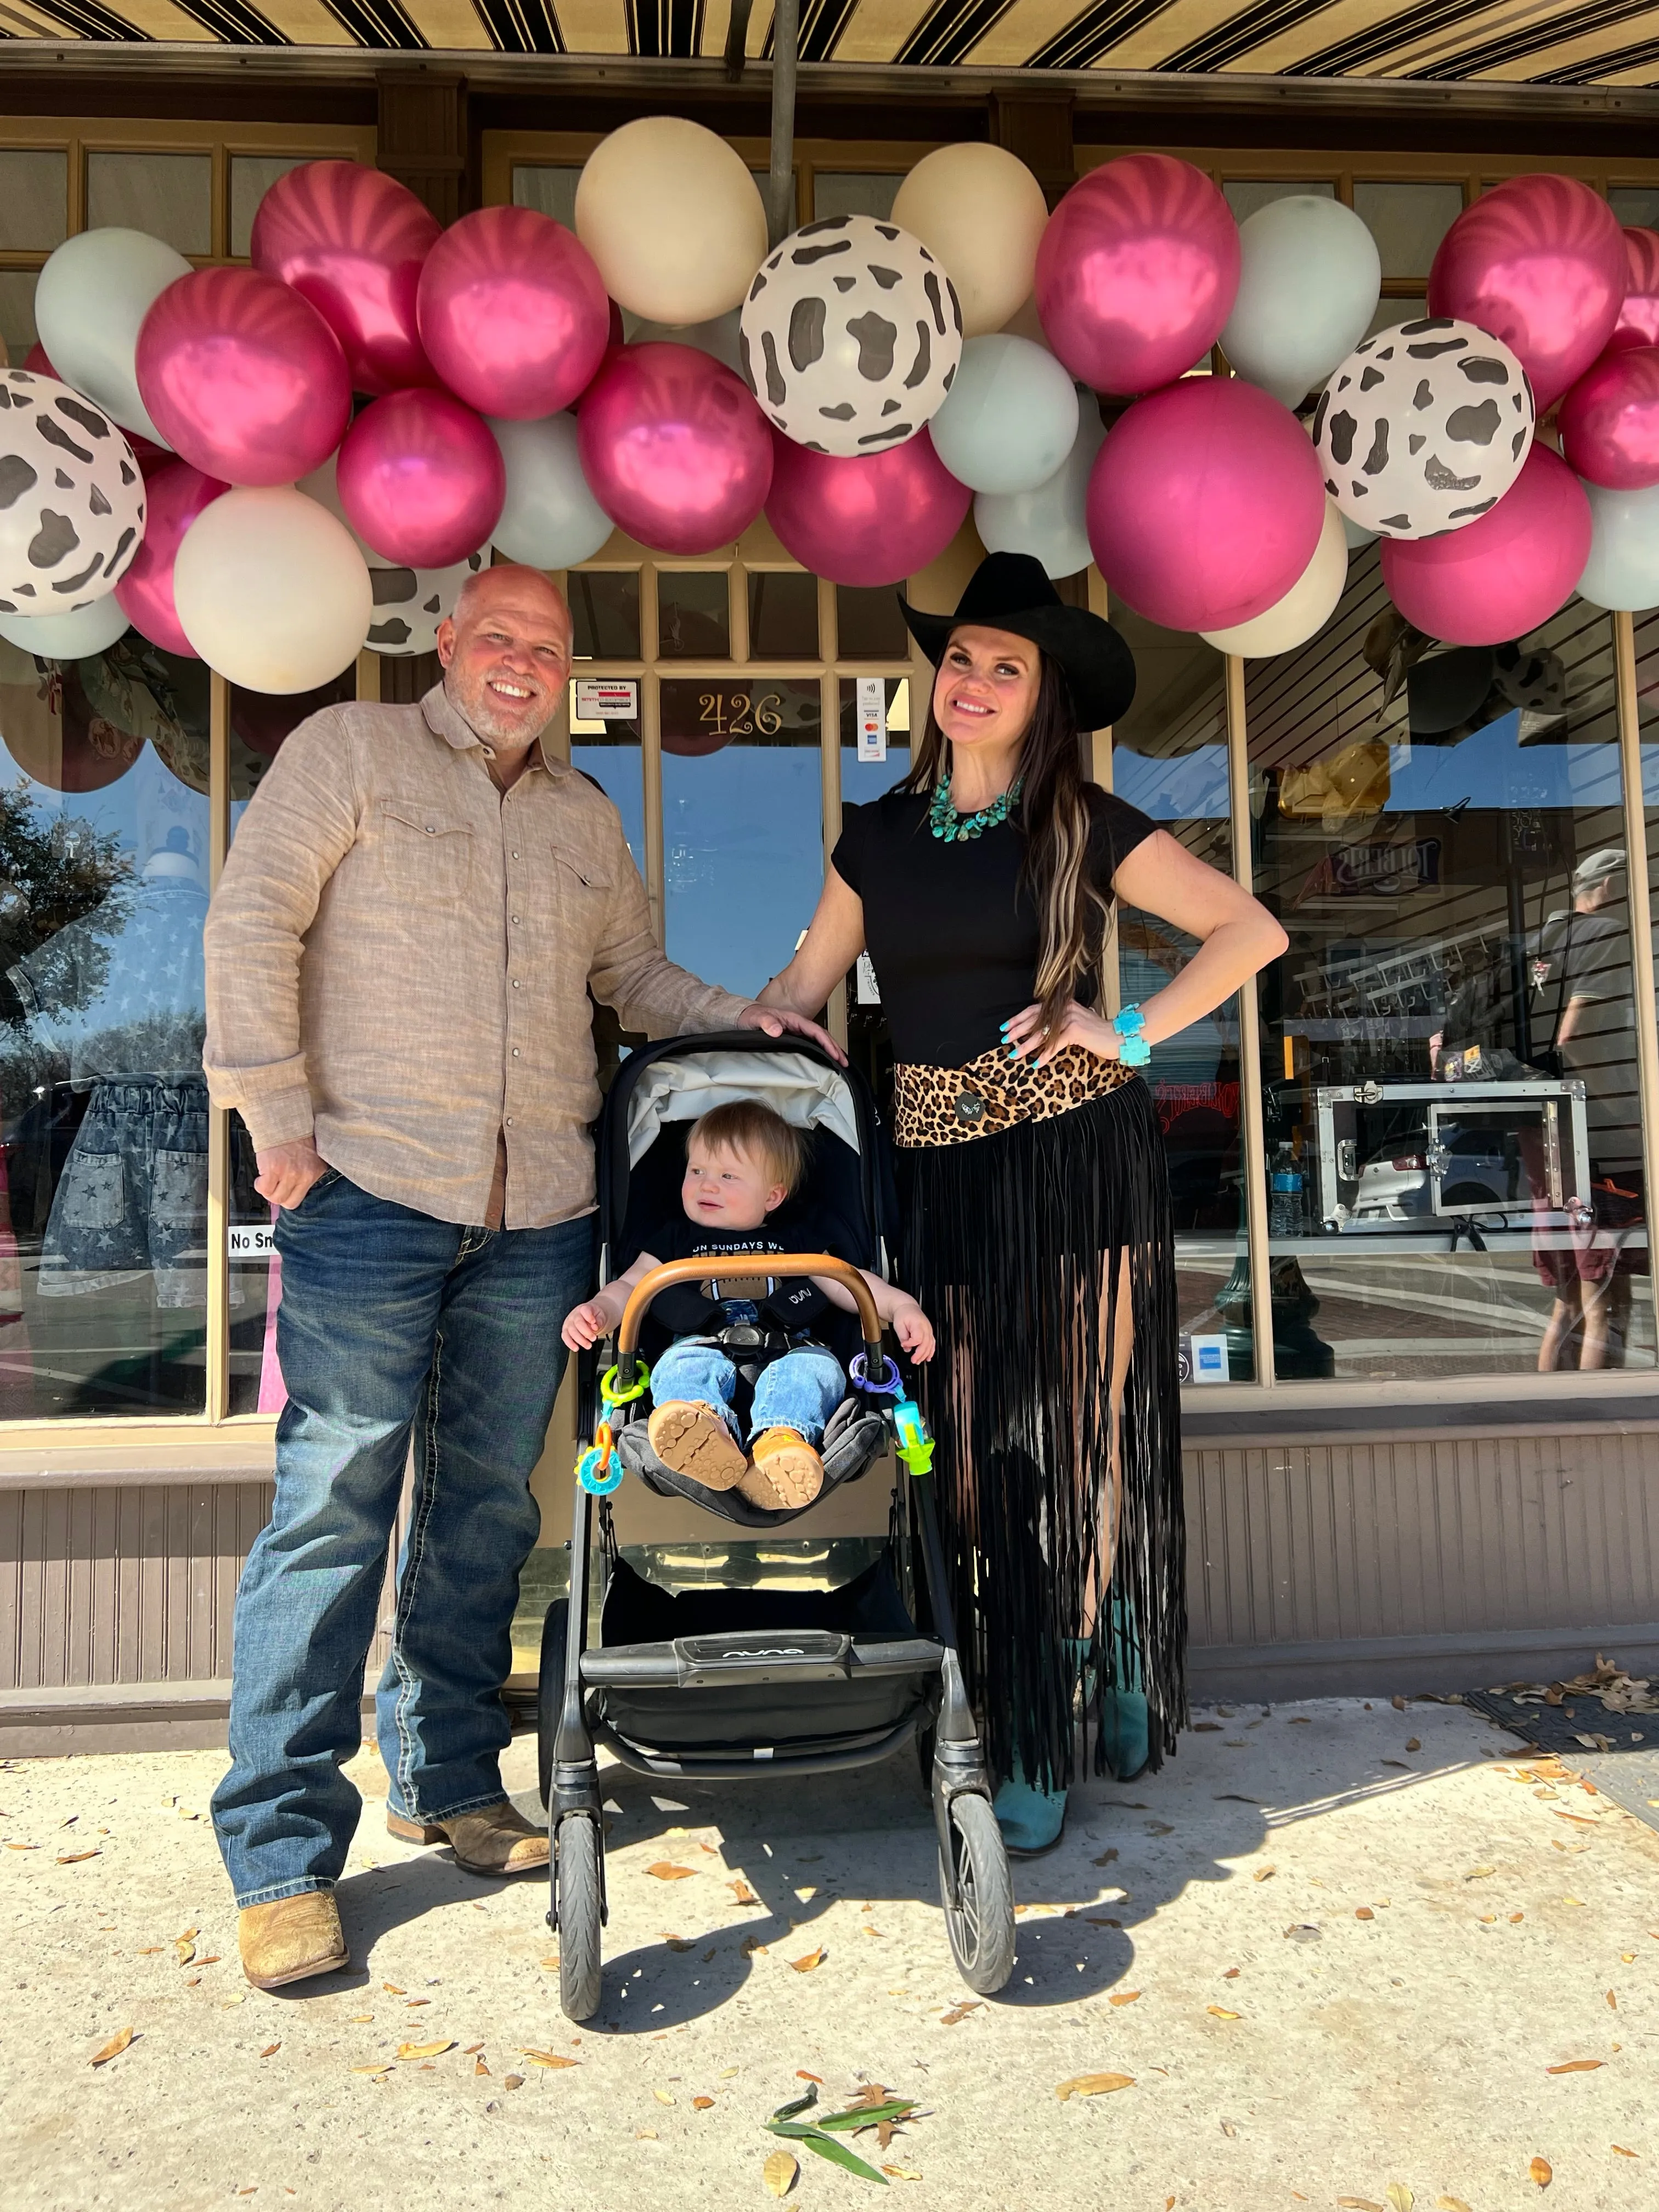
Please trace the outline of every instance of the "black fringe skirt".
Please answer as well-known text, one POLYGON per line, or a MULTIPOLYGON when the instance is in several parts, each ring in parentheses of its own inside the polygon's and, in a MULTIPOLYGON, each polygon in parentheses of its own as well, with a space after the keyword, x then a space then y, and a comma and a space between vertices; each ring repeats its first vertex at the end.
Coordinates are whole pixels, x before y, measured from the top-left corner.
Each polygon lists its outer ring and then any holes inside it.
MULTIPOLYGON (((1175 1258, 1165 1155, 1152 1097, 1136 1079, 1067 1112, 968 1142, 897 1150, 903 1226, 898 1279, 932 1317, 939 1345, 933 1363, 917 1370, 924 1408, 936 1438, 936 1486, 962 1657, 994 1768, 1048 1788, 1071 1780, 1079 1642, 1091 1644, 1084 1690, 1095 1709, 1107 1687, 1143 1688, 1148 1702, 1152 1766, 1158 1766, 1186 1719, 1184 1538, 1180 1449, 1175 1258), (1133 1334, 1121 1410, 1121 1497, 1111 1498, 1111 1355, 1125 1266, 1133 1334)), ((1105 1771, 1098 1727, 1094 1768, 1105 1771)))

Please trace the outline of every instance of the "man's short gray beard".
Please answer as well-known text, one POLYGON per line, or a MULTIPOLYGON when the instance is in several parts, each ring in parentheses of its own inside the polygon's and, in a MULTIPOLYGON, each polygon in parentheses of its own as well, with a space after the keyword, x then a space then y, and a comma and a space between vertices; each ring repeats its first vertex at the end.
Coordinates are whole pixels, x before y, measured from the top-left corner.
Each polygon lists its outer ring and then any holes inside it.
POLYGON ((465 700, 451 685, 447 674, 444 686, 450 701, 477 736, 499 744, 516 741, 532 744, 551 724, 556 715, 556 696, 550 703, 547 718, 526 738, 522 722, 507 723, 498 720, 489 706, 485 685, 479 684, 476 700, 465 700))

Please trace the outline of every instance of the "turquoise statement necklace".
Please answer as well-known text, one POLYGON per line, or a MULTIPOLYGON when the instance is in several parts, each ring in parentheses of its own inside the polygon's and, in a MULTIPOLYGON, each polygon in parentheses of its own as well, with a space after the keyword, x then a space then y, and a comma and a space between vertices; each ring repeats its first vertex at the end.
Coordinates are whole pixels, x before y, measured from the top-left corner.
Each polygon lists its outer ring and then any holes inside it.
POLYGON ((956 809, 951 799, 949 775, 941 777, 935 788, 928 811, 928 823, 933 836, 950 842, 976 840, 987 830, 1003 824, 1018 799, 1024 778, 1017 777, 1008 788, 990 805, 965 816, 956 809))

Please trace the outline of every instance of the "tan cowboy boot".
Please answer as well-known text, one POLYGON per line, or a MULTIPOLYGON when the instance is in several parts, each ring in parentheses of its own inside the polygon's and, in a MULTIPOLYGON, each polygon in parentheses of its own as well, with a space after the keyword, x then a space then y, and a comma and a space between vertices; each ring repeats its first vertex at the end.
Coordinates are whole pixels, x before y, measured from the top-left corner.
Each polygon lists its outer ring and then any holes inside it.
POLYGON ((335 1898, 330 1892, 309 1892, 241 1909, 238 1922, 239 1950, 246 1977, 255 1988, 269 1990, 303 1978, 343 1970, 350 1964, 335 1898))
POLYGON ((433 1823, 412 1821, 388 1809, 387 1832, 400 1840, 429 1845, 448 1842, 452 1846, 456 1863, 468 1871, 489 1875, 546 1868, 550 1855, 548 1834, 528 1823, 504 1797, 499 1803, 433 1823))
POLYGON ((737 1485, 739 1493, 757 1506, 772 1510, 799 1510, 813 1502, 823 1486, 823 1471, 819 1453, 792 1429, 775 1426, 765 1431, 753 1445, 753 1463, 737 1485))
POLYGON ((653 1450, 672 1471, 698 1481, 709 1489, 724 1491, 738 1486, 748 1463, 723 1419, 708 1403, 671 1401, 657 1407, 649 1417, 647 1433, 653 1450))

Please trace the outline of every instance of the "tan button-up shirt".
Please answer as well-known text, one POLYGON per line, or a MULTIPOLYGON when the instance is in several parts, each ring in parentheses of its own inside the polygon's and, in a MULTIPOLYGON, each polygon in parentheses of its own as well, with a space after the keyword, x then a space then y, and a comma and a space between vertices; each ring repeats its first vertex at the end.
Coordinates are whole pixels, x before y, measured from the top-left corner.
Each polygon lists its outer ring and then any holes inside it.
POLYGON ((257 1149, 312 1136, 326 1162, 374 1194, 456 1224, 485 1221, 500 1138, 507 1147, 506 1226, 543 1226, 583 1212, 595 1195, 589 1126, 599 1106, 587 990, 615 1008, 624 1026, 656 1036, 732 1027, 747 1001, 701 981, 663 957, 652 934, 645 892, 612 803, 576 771, 536 747, 529 767, 504 794, 490 777, 483 745, 439 686, 417 706, 349 704, 322 709, 289 736, 240 823, 206 925, 208 1026, 204 1064, 213 1099, 241 1113, 257 1149))

